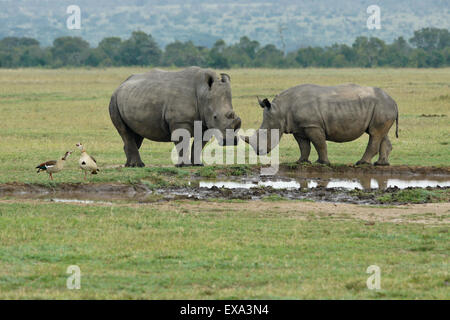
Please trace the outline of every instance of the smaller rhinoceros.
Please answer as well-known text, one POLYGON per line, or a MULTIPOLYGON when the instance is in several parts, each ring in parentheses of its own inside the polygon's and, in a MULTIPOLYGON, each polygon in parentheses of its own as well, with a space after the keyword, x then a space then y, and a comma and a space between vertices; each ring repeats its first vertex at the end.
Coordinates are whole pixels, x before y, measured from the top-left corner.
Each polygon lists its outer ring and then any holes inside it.
POLYGON ((365 132, 369 134, 369 142, 363 157, 356 164, 370 164, 373 157, 379 152, 379 158, 375 165, 389 165, 388 158, 392 148, 388 135, 391 126, 396 122, 396 134, 398 138, 398 107, 394 100, 381 89, 373 87, 363 87, 353 84, 334 86, 323 86, 308 84, 304 84, 289 89, 279 94, 270 102, 266 99, 262 100, 258 99, 260 105, 263 109, 263 121, 260 129, 267 129, 267 135, 261 135, 257 131, 253 137, 241 136, 242 139, 251 145, 257 154, 264 154, 269 152, 277 145, 271 145, 270 129, 279 129, 279 138, 285 133, 294 135, 301 152, 299 163, 308 162, 312 142, 318 154, 318 163, 329 164, 326 141, 343 142, 353 141, 358 138, 365 132))

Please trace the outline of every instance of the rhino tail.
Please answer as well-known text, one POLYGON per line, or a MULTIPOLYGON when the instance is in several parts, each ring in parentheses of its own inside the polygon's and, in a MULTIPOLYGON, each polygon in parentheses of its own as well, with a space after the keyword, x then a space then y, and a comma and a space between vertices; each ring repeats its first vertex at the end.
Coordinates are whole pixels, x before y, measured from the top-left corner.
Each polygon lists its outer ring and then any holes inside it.
POLYGON ((396 138, 398 138, 398 114, 397 112, 396 123, 396 130, 395 135, 396 133, 396 138))
POLYGON ((396 119, 396 131, 395 133, 397 139, 398 137, 398 124, 399 116, 398 107, 396 103, 397 114, 396 119))

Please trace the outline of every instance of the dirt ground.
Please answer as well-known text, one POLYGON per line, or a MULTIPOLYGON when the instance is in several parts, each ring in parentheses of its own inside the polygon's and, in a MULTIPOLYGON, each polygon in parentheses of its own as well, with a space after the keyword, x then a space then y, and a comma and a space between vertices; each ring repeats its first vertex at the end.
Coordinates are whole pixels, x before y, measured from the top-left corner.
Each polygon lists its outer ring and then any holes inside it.
POLYGON ((380 206, 366 206, 351 204, 316 202, 298 202, 294 201, 270 202, 252 201, 243 203, 187 203, 183 204, 183 210, 204 211, 217 210, 219 209, 225 212, 233 210, 251 212, 256 214, 261 213, 262 207, 264 211, 275 211, 279 214, 291 218, 307 219, 321 217, 332 217, 338 219, 358 219, 368 222, 368 225, 377 222, 391 222, 396 223, 411 222, 425 224, 446 224, 450 223, 450 203, 420 204, 382 207, 380 206))
MULTIPOLYGON (((83 206, 88 206, 92 205, 105 206, 147 207, 163 211, 167 210, 179 212, 181 214, 197 214, 213 212, 217 214, 224 214, 232 212, 243 212, 257 216, 266 216, 270 212, 276 212, 277 216, 304 220, 322 218, 331 218, 339 220, 357 219, 365 222, 368 226, 378 223, 388 222, 393 223, 413 223, 431 225, 448 225, 450 222, 450 203, 437 203, 415 204, 392 206, 373 206, 339 203, 287 201, 265 202, 267 201, 225 202, 218 202, 192 201, 182 200, 174 202, 136 203, 109 203, 101 202, 95 203, 71 202, 71 204, 83 206)), ((49 203, 48 200, 27 199, 20 202, 28 203, 49 203)), ((0 200, 0 203, 4 204, 17 202, 16 198, 15 199, 0 200)))

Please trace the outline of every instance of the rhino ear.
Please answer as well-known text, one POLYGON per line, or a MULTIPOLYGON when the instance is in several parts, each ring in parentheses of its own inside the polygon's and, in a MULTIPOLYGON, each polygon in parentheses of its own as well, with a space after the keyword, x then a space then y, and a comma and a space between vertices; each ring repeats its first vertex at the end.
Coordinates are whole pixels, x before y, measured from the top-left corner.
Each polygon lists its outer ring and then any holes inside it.
POLYGON ((223 73, 219 74, 221 75, 221 81, 225 83, 229 83, 231 80, 230 76, 227 74, 223 73))
POLYGON ((271 108, 271 104, 267 98, 265 98, 265 99, 261 101, 259 98, 260 97, 257 97, 259 104, 262 108, 266 108, 270 109, 271 108))
POLYGON ((205 76, 205 79, 209 88, 210 89, 211 89, 214 82, 214 77, 210 74, 207 73, 205 76))

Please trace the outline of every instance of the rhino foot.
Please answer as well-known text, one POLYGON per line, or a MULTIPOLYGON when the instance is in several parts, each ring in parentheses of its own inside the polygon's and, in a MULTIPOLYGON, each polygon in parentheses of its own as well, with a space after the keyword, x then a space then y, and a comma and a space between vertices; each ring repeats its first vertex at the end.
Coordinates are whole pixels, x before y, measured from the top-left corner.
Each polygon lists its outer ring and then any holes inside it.
POLYGON ((174 165, 176 166, 174 167, 180 167, 178 168, 183 167, 188 167, 193 165, 189 163, 178 163, 174 165))
POLYGON ((306 159, 301 159, 297 160, 297 163, 300 164, 311 164, 311 161, 310 161, 306 159))
POLYGON ((385 161, 377 161, 373 164, 376 166, 388 166, 390 165, 389 162, 385 161))
POLYGON ((371 165, 371 163, 366 161, 359 160, 355 165, 358 165, 356 166, 361 165, 371 165))
POLYGON ((192 166, 196 167, 203 166, 205 165, 202 163, 198 164, 184 163, 185 162, 181 163, 175 164, 175 167, 188 167, 192 166))
POLYGON ((145 164, 141 161, 137 162, 127 162, 125 165, 125 167, 145 167, 145 164))
POLYGON ((330 162, 328 161, 320 160, 320 159, 316 161, 317 164, 328 165, 326 166, 330 165, 330 162))

